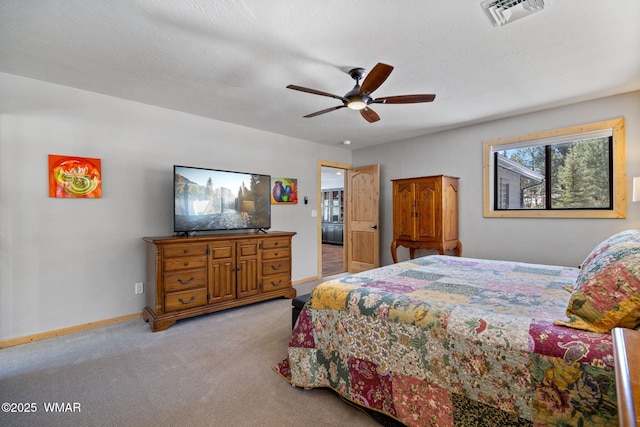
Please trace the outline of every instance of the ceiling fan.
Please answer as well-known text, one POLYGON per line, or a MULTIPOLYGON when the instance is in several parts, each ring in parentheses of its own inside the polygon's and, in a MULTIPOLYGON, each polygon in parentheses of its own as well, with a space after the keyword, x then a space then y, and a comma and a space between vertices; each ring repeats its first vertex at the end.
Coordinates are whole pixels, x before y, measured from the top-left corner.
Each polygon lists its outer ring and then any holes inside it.
POLYGON ((372 104, 402 104, 432 102, 435 98, 435 94, 421 94, 394 96, 375 98, 370 97, 371 93, 381 86, 383 82, 387 79, 393 70, 393 66, 382 63, 378 63, 366 77, 360 86, 360 80, 364 77, 366 70, 363 68, 355 68, 350 70, 349 74, 356 82, 355 86, 343 96, 336 95, 322 91, 317 90, 295 85, 288 85, 287 88, 318 95, 330 97, 341 100, 343 104, 303 116, 306 118, 310 118, 346 107, 359 111, 364 119, 371 123, 381 120, 379 115, 368 106, 372 104))

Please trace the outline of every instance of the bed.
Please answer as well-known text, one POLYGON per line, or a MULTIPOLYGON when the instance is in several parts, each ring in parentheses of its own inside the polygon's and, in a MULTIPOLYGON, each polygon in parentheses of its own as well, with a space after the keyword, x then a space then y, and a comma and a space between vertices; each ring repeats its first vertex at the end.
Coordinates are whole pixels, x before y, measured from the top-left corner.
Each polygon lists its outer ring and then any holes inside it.
POLYGON ((315 288, 297 320, 290 339, 287 357, 273 369, 293 385, 306 388, 323 387, 331 388, 345 399, 392 417, 409 426, 521 425, 540 426, 614 426, 618 424, 611 330, 615 327, 637 328, 640 324, 640 230, 627 230, 611 237, 594 248, 580 268, 433 255, 399 263, 325 282, 315 288))

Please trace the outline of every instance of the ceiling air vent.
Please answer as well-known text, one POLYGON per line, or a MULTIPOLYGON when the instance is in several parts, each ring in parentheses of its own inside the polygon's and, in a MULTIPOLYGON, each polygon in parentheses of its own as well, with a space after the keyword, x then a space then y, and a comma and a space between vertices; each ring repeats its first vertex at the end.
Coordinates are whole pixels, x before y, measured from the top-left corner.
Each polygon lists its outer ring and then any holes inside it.
POLYGON ((544 8, 544 0, 486 0, 481 3, 482 7, 494 26, 501 26, 513 21, 529 15, 544 8))

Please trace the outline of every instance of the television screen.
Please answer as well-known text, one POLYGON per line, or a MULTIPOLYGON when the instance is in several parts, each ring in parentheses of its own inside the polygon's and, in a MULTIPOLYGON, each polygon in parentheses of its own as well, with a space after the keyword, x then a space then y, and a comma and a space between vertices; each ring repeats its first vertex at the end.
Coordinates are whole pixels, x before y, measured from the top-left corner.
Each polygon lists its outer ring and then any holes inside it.
POLYGON ((200 231, 234 230, 245 229, 269 229, 271 221, 270 175, 256 174, 174 165, 174 231, 186 233, 200 231))

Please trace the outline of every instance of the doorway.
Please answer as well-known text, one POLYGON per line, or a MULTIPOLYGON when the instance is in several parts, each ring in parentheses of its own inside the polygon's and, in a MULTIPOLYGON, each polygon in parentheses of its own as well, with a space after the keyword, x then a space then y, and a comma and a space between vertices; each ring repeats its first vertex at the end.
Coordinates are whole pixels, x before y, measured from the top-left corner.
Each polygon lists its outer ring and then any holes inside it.
MULTIPOLYGON (((327 277, 323 274, 322 237, 323 214, 333 222, 335 199, 323 201, 322 186, 323 182, 322 175, 323 168, 340 169, 337 171, 328 171, 339 177, 337 182, 343 185, 341 195, 337 196, 339 210, 338 219, 342 219, 341 231, 337 234, 342 240, 342 272, 354 273, 379 267, 379 224, 380 164, 375 164, 353 168, 347 164, 318 161, 317 175, 318 179, 317 197, 320 216, 317 211, 313 213, 317 218, 318 278, 327 277), (336 175, 339 171, 343 175, 336 175)), ((326 175, 326 181, 330 181, 330 175, 326 175)))
POLYGON ((319 253, 319 275, 324 278, 345 272, 345 231, 344 227, 345 209, 345 169, 350 166, 328 163, 319 165, 319 195, 320 243, 321 249, 319 253))

